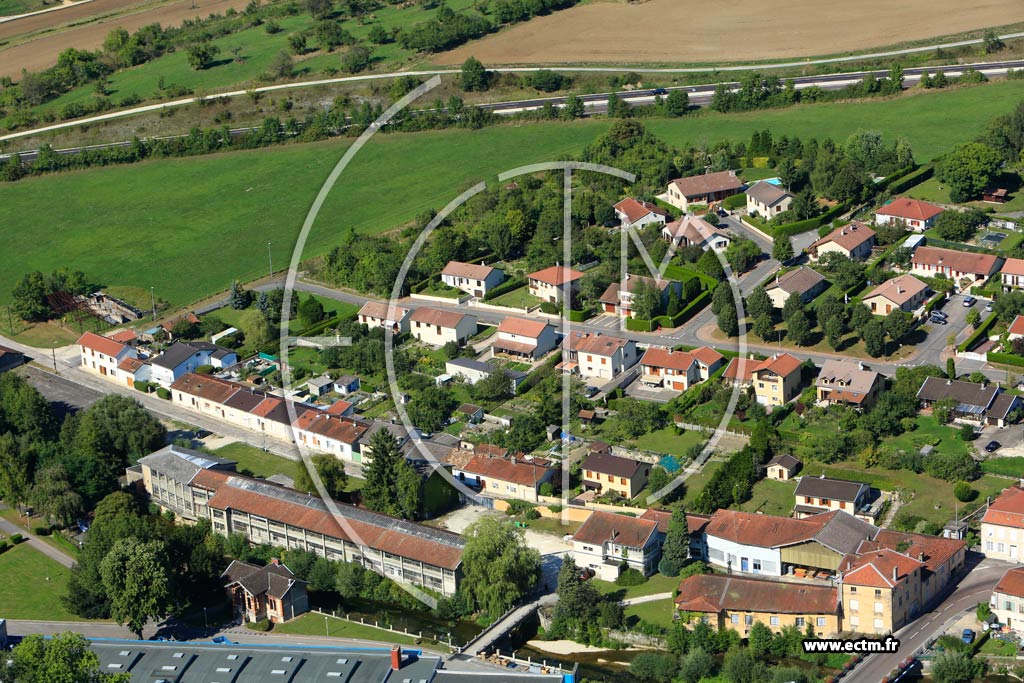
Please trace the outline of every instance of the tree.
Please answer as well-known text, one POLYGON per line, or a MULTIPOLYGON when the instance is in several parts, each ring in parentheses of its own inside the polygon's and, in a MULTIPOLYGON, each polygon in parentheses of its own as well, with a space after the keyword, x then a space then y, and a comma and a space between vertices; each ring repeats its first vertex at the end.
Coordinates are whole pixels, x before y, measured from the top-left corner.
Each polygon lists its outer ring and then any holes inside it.
POLYGON ((316 324, 324 319, 325 313, 322 303, 315 296, 311 295, 299 304, 297 315, 302 324, 308 327, 316 324))
POLYGON ((143 542, 136 539, 125 538, 116 542, 100 564, 100 571, 104 588, 110 601, 111 615, 117 623, 126 627, 142 639, 142 631, 149 620, 165 617, 170 611, 172 604, 170 589, 170 579, 167 568, 168 560, 165 555, 163 545, 160 541, 143 542))
POLYGON ((212 63, 215 57, 220 53, 220 49, 217 45, 206 42, 191 45, 187 50, 187 60, 191 68, 196 71, 207 69, 212 63))
POLYGON ((659 572, 668 576, 677 576, 683 565, 689 557, 689 550, 690 538, 686 514, 681 504, 677 503, 673 507, 662 549, 662 558, 658 566, 659 572))
POLYGON ((699 647, 695 647, 681 660, 680 667, 680 680, 684 683, 698 683, 701 679, 708 678, 714 675, 715 667, 715 662, 711 655, 703 649, 699 647))
POLYGON ((728 680, 732 683, 760 683, 757 677, 757 666, 754 658, 749 648, 731 649, 727 652, 723 664, 723 672, 728 680))
POLYGON ((47 521, 64 526, 70 525, 83 511, 82 498, 73 489, 66 470, 61 463, 53 463, 40 470, 36 475, 36 481, 31 494, 31 499, 35 508, 47 521))
POLYGON ((463 533, 465 544, 462 556, 463 580, 460 589, 467 604, 491 618, 497 618, 521 598, 537 583, 541 575, 540 554, 527 546, 523 533, 509 523, 495 517, 484 517, 468 526, 463 533))
POLYGON ((737 336, 739 332, 739 325, 735 309, 731 308, 721 310, 723 311, 717 315, 716 321, 719 330, 729 337, 737 336))
POLYGON ((870 320, 864 327, 861 333, 865 345, 865 349, 869 355, 876 358, 882 356, 885 351, 885 331, 882 322, 877 320, 870 320))
POLYGON ((580 118, 585 115, 585 102, 573 93, 567 97, 563 110, 563 114, 564 118, 573 119, 580 118))
POLYGON ((645 683, 670 683, 679 669, 679 664, 674 656, 652 652, 643 652, 632 659, 629 668, 629 673, 635 678, 645 683))
POLYGON ((450 390, 444 387, 431 384, 413 396, 412 400, 407 408, 409 417, 415 426, 427 433, 439 432, 446 426, 451 415, 458 403, 450 390))
POLYGON ((285 50, 281 50, 273 59, 269 65, 267 75, 270 80, 282 80, 292 77, 294 72, 294 63, 291 55, 285 50))
MULTIPOLYGON (((134 464, 142 457, 162 447, 166 442, 166 429, 157 418, 134 399, 116 394, 110 394, 101 399, 80 414, 73 440, 73 448, 79 459, 91 461, 94 465, 96 478, 109 488, 99 494, 104 495, 115 489, 118 478, 122 476, 126 467, 134 464)), ((82 481, 74 478, 76 473, 72 471, 72 481, 82 481)))
POLYGON ((89 641, 82 635, 67 632, 48 637, 38 634, 28 635, 11 650, 9 664, 0 668, 0 683, 130 683, 131 673, 108 674, 99 672, 100 662, 96 653, 91 650, 89 641))
POLYGON ((297 32, 288 36, 288 41, 290 49, 294 54, 299 55, 305 54, 307 50, 307 41, 306 34, 302 32, 297 32))
POLYGON ((932 679, 937 683, 968 683, 979 678, 983 674, 984 668, 983 662, 973 660, 967 652, 947 650, 939 655, 934 661, 932 669, 932 679))
POLYGON ((952 356, 947 359, 946 368, 946 375, 948 379, 956 379, 957 376, 955 366, 955 360, 952 356))
POLYGON ((811 187, 807 187, 794 195, 792 210, 795 216, 799 220, 805 220, 817 216, 821 211, 821 207, 814 195, 811 187))
POLYGON ((809 318, 802 310, 799 310, 793 314, 787 322, 787 338, 794 344, 798 346, 803 346, 808 344, 810 340, 811 324, 809 318))
POLYGON ((671 90, 667 96, 664 105, 664 111, 667 116, 674 117, 679 117, 685 115, 689 109, 689 100, 688 93, 683 90, 671 90))
POLYGON ((754 265, 755 262, 760 258, 762 253, 757 243, 750 239, 746 238, 740 238, 731 242, 726 249, 725 254, 726 259, 735 274, 743 273, 754 265))
POLYGON ((797 292, 793 292, 786 300, 782 310, 782 320, 788 322, 796 313, 804 311, 804 304, 801 295, 797 292))
POLYGON ((695 269, 699 272, 720 280, 724 280, 725 272, 723 267, 717 255, 714 251, 709 249, 701 255, 695 264, 695 269))
MULTIPOLYGON (((344 493, 348 482, 348 478, 343 463, 337 458, 329 454, 315 454, 310 457, 310 463, 315 469, 328 495, 332 498, 338 498, 344 493)), ((298 469, 298 475, 295 480, 295 488, 311 493, 315 493, 316 489, 309 471, 309 465, 304 465, 298 469)))
POLYGON ((973 238, 978 228, 988 222, 988 215, 977 209, 969 209, 964 211, 948 210, 944 211, 936 218, 935 227, 936 233, 943 239, 952 241, 965 242, 973 238))
POLYGON ((965 321, 974 328, 977 328, 980 322, 981 318, 979 311, 976 309, 972 309, 966 314, 965 321))
POLYGON ((47 300, 48 289, 45 276, 40 271, 33 271, 24 275, 12 291, 12 298, 11 309, 23 320, 31 322, 38 322, 47 320, 51 315, 51 308, 47 300))
POLYGON ((464 61, 461 67, 460 78, 460 87, 465 91, 485 91, 489 88, 490 82, 490 75, 482 63, 474 57, 471 56, 464 61))
POLYGON ((636 317, 642 320, 651 320, 660 312, 661 302, 661 294, 657 287, 651 284, 645 279, 638 279, 633 288, 633 310, 636 317))
POLYGON ((887 334, 893 342, 900 343, 911 331, 911 323, 907 316, 903 311, 896 309, 887 315, 884 323, 887 334))
POLYGON ((936 170, 937 179, 949 184, 950 198, 954 202, 963 202, 977 198, 986 187, 990 184, 1002 165, 1002 159, 998 151, 983 143, 969 142, 956 145, 939 160, 936 170))
POLYGON ((775 308, 763 285, 758 285, 751 291, 746 300, 746 311, 748 315, 756 319, 762 316, 766 315, 770 316, 775 308))
POLYGON ((272 339, 272 328, 270 323, 266 317, 257 309, 252 309, 244 311, 239 319, 239 327, 245 336, 245 340, 249 345, 257 347, 262 346, 272 339))
POLYGON ((827 342, 833 350, 837 350, 842 343, 844 335, 846 331, 846 326, 841 317, 825 318, 823 323, 821 323, 822 331, 826 338, 827 342))
POLYGON ((341 58, 341 63, 342 69, 349 73, 353 74, 358 73, 368 68, 372 61, 372 50, 364 45, 357 44, 350 47, 345 51, 341 58))
POLYGON ((873 314, 869 308, 861 303, 855 303, 850 305, 849 314, 849 321, 850 327, 861 334, 866 325, 875 319, 873 314))
POLYGON ((712 296, 712 314, 719 315, 725 310, 732 309, 735 313, 735 303, 732 288, 726 283, 722 283, 716 287, 712 296))
POLYGON ((307 12, 315 19, 322 19, 328 16, 333 9, 333 0, 304 0, 304 6, 307 12))
POLYGON ((369 509, 388 514, 397 515, 399 511, 396 486, 399 470, 399 463, 404 461, 397 439, 388 429, 383 428, 372 435, 370 442, 372 459, 363 468, 365 483, 361 492, 362 502, 369 509))
POLYGON ((953 492, 955 497, 961 502, 968 502, 975 497, 976 493, 968 482, 964 481, 959 481, 954 486, 953 492))
POLYGON ((237 310, 243 310, 249 307, 251 300, 251 294, 245 290, 239 282, 236 280, 231 283, 229 298, 229 303, 232 309, 237 310))
POLYGON ((337 46, 353 42, 355 38, 337 22, 332 20, 324 20, 317 23, 314 28, 314 32, 318 43, 321 48, 329 51, 335 49, 337 46))
POLYGON ((680 289, 673 284, 669 289, 668 300, 666 306, 666 315, 673 318, 682 310, 683 304, 680 294, 680 289))
POLYGON ((770 629, 760 621, 755 621, 750 630, 748 637, 748 645, 751 652, 755 658, 760 659, 765 658, 769 654, 774 636, 770 629))
POLYGON ((775 337, 775 325, 770 316, 766 314, 761 314, 754 319, 752 328, 752 332, 761 339, 765 341, 769 341, 775 337))
POLYGON ((508 375, 501 369, 498 369, 477 382, 470 387, 470 392, 474 399, 483 402, 499 402, 513 395, 513 389, 512 382, 508 375))
POLYGON ((1005 43, 994 31, 988 30, 984 35, 983 49, 985 54, 992 54, 1000 51, 1005 48, 1005 43))
POLYGON ((794 253, 792 244, 788 237, 782 236, 774 238, 772 249, 772 258, 781 262, 785 262, 793 258, 794 253))

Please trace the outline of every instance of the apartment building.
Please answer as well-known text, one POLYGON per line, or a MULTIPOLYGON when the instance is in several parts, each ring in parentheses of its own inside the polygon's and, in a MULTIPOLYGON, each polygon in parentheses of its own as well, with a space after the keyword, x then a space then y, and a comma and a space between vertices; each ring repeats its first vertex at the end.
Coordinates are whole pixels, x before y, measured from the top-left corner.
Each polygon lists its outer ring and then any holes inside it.
POLYGON ((584 378, 610 380, 635 364, 638 359, 635 341, 596 333, 572 332, 563 339, 562 346, 564 352, 562 362, 557 366, 565 372, 580 375, 584 378))
POLYGON ((989 506, 980 523, 982 553, 986 557, 1011 562, 1021 562, 1021 549, 1024 545, 1024 489, 1018 484, 1003 491, 989 506))

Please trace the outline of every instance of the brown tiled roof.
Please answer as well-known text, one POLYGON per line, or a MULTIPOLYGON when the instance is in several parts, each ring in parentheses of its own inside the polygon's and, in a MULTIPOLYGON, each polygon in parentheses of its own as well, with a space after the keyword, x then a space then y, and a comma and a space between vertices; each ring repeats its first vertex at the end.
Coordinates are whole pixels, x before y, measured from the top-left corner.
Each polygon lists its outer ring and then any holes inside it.
POLYGON ((841 566, 843 573, 843 583, 848 585, 867 586, 878 588, 891 588, 903 581, 914 571, 924 567, 924 563, 891 549, 883 548, 859 555, 846 564, 841 566))
POLYGON ((629 340, 596 333, 587 333, 573 332, 564 340, 563 345, 577 352, 610 357, 628 344, 629 340))
POLYGON ((715 349, 705 346, 701 346, 689 352, 698 362, 706 366, 710 367, 724 360, 724 356, 715 349))
POLYGON ((125 345, 106 337, 90 332, 85 332, 76 342, 78 345, 108 356, 115 357, 125 349, 125 345))
POLYGON ((200 469, 189 483, 190 486, 197 487, 212 491, 216 491, 229 480, 233 473, 210 469, 200 469))
POLYGON ((826 520, 824 515, 803 519, 779 517, 722 509, 713 514, 705 529, 707 535, 745 545, 761 547, 773 547, 795 543, 812 539, 822 528, 826 520))
POLYGON ((771 206, 787 197, 792 197, 792 195, 781 188, 771 183, 764 181, 757 181, 746 190, 745 194, 749 197, 767 206, 771 206))
POLYGON ((1000 257, 989 254, 964 252, 936 247, 923 246, 917 248, 912 255, 911 261, 913 266, 929 266, 947 268, 964 273, 987 274, 994 272, 1000 257))
POLYGON ((338 400, 328 407, 324 412, 330 415, 345 415, 353 405, 351 402, 343 400, 338 400))
POLYGON ((667 232, 672 237, 676 239, 681 237, 692 243, 699 244, 713 237, 729 237, 726 232, 712 225, 702 218, 688 214, 675 221, 667 223, 662 229, 663 233, 667 232))
POLYGON ((441 272, 442 275, 448 275, 479 280, 485 280, 494 271, 494 267, 477 264, 473 264, 457 261, 449 261, 445 267, 441 272))
POLYGON ((171 386, 171 390, 177 390, 192 396, 220 404, 224 402, 243 387, 235 383, 208 375, 201 375, 193 373, 187 373, 174 382, 171 386))
POLYGON ((669 216, 668 212, 656 205, 651 203, 633 198, 626 198, 615 204, 613 208, 625 214, 627 221, 632 224, 651 213, 665 217, 669 216))
POLYGON ((848 251, 852 251, 874 238, 876 232, 861 222, 856 221, 835 229, 827 235, 814 242, 808 248, 812 251, 828 243, 833 243, 848 251))
POLYGON ((839 606, 837 589, 832 587, 714 574, 704 574, 689 577, 680 583, 675 602, 678 610, 697 612, 716 613, 723 611, 736 611, 787 614, 836 614, 839 606))
POLYGON ((505 459, 491 458, 485 456, 475 455, 460 469, 465 472, 475 474, 486 480, 496 480, 513 483, 522 486, 536 486, 544 477, 549 470, 545 467, 514 462, 505 459))
POLYGON ((131 329, 126 329, 115 332, 107 337, 113 340, 124 344, 137 339, 137 333, 131 329))
POLYGON ((998 593, 1020 597, 1024 597, 1024 567, 1015 567, 1008 570, 999 581, 993 590, 994 593, 998 593))
POLYGON ((928 289, 927 285, 912 275, 904 274, 882 283, 869 292, 864 298, 869 299, 879 296, 883 297, 900 306, 928 289))
POLYGON ((887 529, 880 529, 874 541, 882 547, 903 552, 911 558, 923 562, 927 569, 934 571, 956 554, 966 548, 966 543, 960 540, 944 538, 925 534, 901 532, 887 529))
POLYGON ((608 474, 617 477, 632 478, 641 467, 651 467, 648 463, 604 453, 591 452, 584 459, 581 466, 584 470, 590 470, 602 474, 608 474))
MULTIPOLYGON (((653 508, 648 508, 644 513, 639 516, 639 519, 655 521, 658 525, 658 531, 663 534, 667 532, 672 513, 668 510, 661 510, 653 508)), ((696 536, 702 534, 705 527, 710 519, 710 515, 699 514, 695 513, 686 513, 687 524, 688 530, 691 536, 696 536)))
POLYGON ((999 386, 994 383, 982 384, 956 380, 950 380, 939 377, 927 377, 918 391, 917 397, 922 400, 929 401, 937 401, 945 399, 952 399, 961 404, 987 409, 999 392, 999 386))
POLYGON ((610 541, 631 548, 642 548, 653 534, 657 532, 658 522, 636 518, 603 511, 594 511, 574 535, 573 541, 601 546, 599 545, 610 541))
POLYGON ((802 266, 783 274, 765 288, 768 290, 779 289, 790 294, 796 293, 802 295, 811 290, 825 280, 823 276, 809 268, 802 266))
POLYGON ((827 359, 823 365, 816 381, 816 386, 831 389, 832 396, 840 392, 862 398, 869 393, 880 377, 879 373, 861 368, 858 362, 832 359, 827 359))
POLYGON ((1020 315, 1017 315, 1009 326, 1008 331, 1009 334, 1020 334, 1024 335, 1024 316, 1020 315))
POLYGON ((349 417, 339 417, 315 410, 307 410, 296 418, 295 425, 296 429, 306 431, 337 441, 351 445, 357 443, 369 427, 368 423, 349 417))
POLYGON ((415 310, 410 318, 411 321, 453 329, 457 327, 467 315, 461 313, 427 307, 422 307, 415 310))
POLYGON ((671 368, 676 370, 687 371, 695 361, 691 354, 686 352, 654 347, 650 347, 646 351, 640 361, 641 365, 662 368, 671 368))
POLYGON ((584 277, 583 273, 564 266, 553 266, 528 274, 527 278, 531 280, 536 280, 554 286, 560 286, 569 281, 574 281, 584 277))
POLYGON ((1010 275, 1024 276, 1024 259, 1016 258, 1006 258, 1000 272, 1010 275))
POLYGON ((547 322, 540 320, 530 320, 514 317, 505 317, 498 326, 497 331, 500 333, 512 334, 536 339, 543 333, 548 324, 547 322))
POLYGON ((404 317, 408 312, 407 308, 396 306, 385 302, 367 301, 359 311, 359 315, 382 320, 398 320, 404 317))
POLYGON ((925 221, 943 212, 942 208, 923 201, 904 197, 894 198, 889 204, 877 209, 876 214, 891 216, 908 220, 916 220, 925 221))
POLYGON ((743 185, 742 181, 731 171, 721 171, 671 180, 669 184, 675 186, 683 196, 687 197, 703 195, 721 191, 734 190, 738 191, 743 185))
POLYGON ((118 364, 118 369, 129 373, 135 373, 140 368, 147 364, 142 359, 130 357, 127 357, 118 364))
MULTIPOLYGON (((748 379, 754 377, 756 373, 763 371, 770 371, 783 377, 787 376, 801 367, 802 363, 799 359, 787 353, 782 353, 761 361, 751 360, 746 360, 745 369, 748 379)), ((739 367, 739 358, 733 358, 724 372, 724 379, 738 379, 739 367)))
POLYGON ((795 457, 789 454, 782 454, 772 458, 767 464, 768 467, 777 465, 791 471, 794 471, 802 465, 801 461, 795 457))
POLYGON ((1024 528, 1024 491, 1019 486, 1015 485, 1003 491, 991 504, 983 517, 982 522, 1011 527, 1024 528))

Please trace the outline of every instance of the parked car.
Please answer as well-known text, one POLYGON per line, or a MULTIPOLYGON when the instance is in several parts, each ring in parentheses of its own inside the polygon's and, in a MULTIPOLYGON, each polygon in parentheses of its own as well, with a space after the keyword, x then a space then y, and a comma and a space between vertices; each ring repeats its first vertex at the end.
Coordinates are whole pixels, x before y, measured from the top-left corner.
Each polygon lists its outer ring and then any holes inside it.
POLYGON ((930 321, 937 324, 943 324, 941 325, 947 324, 948 320, 944 317, 932 314, 929 318, 930 321))
POLYGON ((598 387, 592 386, 587 386, 584 392, 584 396, 589 399, 596 395, 599 391, 598 387))
POLYGON ((668 94, 668 90, 664 88, 656 88, 651 90, 651 94, 654 95, 666 95, 668 94))
POLYGON ((967 644, 973 643, 975 636, 975 632, 971 629, 964 629, 962 635, 962 641, 967 644))
POLYGON ((986 311, 990 312, 994 310, 994 306, 992 301, 987 301, 985 307, 985 311, 986 311))
POLYGON ((945 320, 949 319, 948 318, 948 314, 941 310, 936 309, 936 310, 931 311, 931 315, 940 317, 945 320))
POLYGON ((972 296, 967 295, 963 299, 963 306, 968 307, 972 306, 976 303, 976 299, 972 296))
POLYGON ((983 448, 987 453, 991 453, 999 449, 1002 445, 997 441, 992 440, 983 448))

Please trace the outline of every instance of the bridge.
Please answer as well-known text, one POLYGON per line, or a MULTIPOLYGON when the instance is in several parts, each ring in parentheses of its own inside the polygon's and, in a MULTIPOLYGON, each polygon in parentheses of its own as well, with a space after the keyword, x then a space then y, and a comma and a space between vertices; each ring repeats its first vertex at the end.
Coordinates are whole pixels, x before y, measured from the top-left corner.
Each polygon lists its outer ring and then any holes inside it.
POLYGON ((554 605, 558 599, 556 594, 549 593, 527 604, 514 608, 492 624, 461 648, 460 655, 474 657, 481 653, 485 653, 494 647, 496 643, 510 631, 534 614, 540 607, 554 605))

